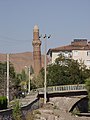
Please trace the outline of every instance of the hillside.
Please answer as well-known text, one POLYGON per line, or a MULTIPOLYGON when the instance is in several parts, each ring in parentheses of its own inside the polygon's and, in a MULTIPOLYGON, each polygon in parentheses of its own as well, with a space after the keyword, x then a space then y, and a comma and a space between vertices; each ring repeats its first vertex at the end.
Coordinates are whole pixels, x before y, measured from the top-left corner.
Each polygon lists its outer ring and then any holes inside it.
MULTIPOLYGON (((26 65, 27 66, 29 67, 31 64, 33 68, 33 53, 31 52, 23 52, 25 53, 20 53, 10 54, 10 62, 14 65, 16 72, 21 72, 23 68, 24 70, 26 65)), ((0 60, 1 62, 5 62, 6 60, 6 54, 1 54, 0 52, 0 60)), ((42 57, 42 65, 43 67, 43 62, 44 60, 42 55, 42 57)))

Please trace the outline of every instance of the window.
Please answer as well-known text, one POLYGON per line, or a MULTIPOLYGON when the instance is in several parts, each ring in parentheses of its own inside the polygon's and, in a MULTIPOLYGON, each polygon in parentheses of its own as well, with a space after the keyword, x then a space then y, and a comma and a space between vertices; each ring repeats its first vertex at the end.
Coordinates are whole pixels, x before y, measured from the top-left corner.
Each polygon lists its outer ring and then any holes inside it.
POLYGON ((86 63, 88 65, 90 65, 90 60, 87 60, 86 63))
POLYGON ((78 51, 74 51, 74 56, 78 56, 78 51))
POLYGON ((87 51, 87 56, 90 56, 90 51, 87 51))

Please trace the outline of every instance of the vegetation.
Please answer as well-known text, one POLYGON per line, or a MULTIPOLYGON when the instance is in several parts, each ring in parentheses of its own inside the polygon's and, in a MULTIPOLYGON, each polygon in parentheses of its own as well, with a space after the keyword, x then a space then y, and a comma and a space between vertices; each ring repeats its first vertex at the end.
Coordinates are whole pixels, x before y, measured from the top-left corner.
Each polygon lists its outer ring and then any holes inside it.
POLYGON ((31 89, 35 89, 38 88, 43 87, 44 83, 43 74, 42 76, 41 71, 37 77, 35 75, 33 78, 31 82, 31 89))
POLYGON ((88 105, 88 111, 90 111, 90 78, 86 79, 86 87, 88 94, 88 100, 89 98, 88 105))
POLYGON ((75 115, 80 113, 80 111, 78 107, 76 106, 72 112, 72 115, 75 115))
MULTIPOLYGON (((78 61, 70 59, 65 59, 65 57, 63 56, 61 56, 57 58, 54 64, 51 64, 47 66, 47 86, 59 85, 63 85, 66 84, 64 85, 73 84, 80 84, 85 83, 85 79, 89 78, 90 76, 90 69, 87 69, 83 62, 81 61, 79 64, 78 61)), ((44 79, 44 69, 42 69, 40 73, 42 75, 42 79, 44 79)), ((42 81, 43 83, 43 80, 42 81)))
POLYGON ((0 110, 6 109, 7 107, 7 98, 5 96, 1 96, 3 97, 0 97, 0 110))
MULTIPOLYGON (((10 63, 9 70, 9 81, 10 95, 11 98, 9 99, 13 99, 15 97, 13 96, 18 96, 18 92, 19 94, 21 90, 21 87, 24 92, 26 90, 27 92, 27 87, 28 77, 26 73, 25 74, 25 70, 22 70, 22 72, 18 74, 16 73, 14 68, 13 64, 10 63)), ((7 79, 6 81, 7 77, 7 74, 6 76, 7 70, 7 63, 5 62, 0 62, 0 96, 6 96, 6 91, 7 85, 6 87, 7 83, 7 79)))
POLYGON ((28 79, 28 75, 26 74, 25 70, 22 70, 21 74, 17 74, 17 79, 19 82, 20 87, 21 85, 21 90, 24 92, 28 91, 27 90, 28 79))
POLYGON ((32 111, 27 113, 26 118, 26 120, 31 120, 40 119, 39 115, 41 115, 41 112, 38 110, 34 110, 32 111))
POLYGON ((26 116, 26 120, 35 120, 35 114, 34 116, 33 112, 28 112, 26 116))
MULTIPOLYGON (((6 88, 6 81, 7 83, 6 79, 7 67, 7 63, 5 62, 1 63, 0 61, 0 95, 2 96, 6 96, 6 90, 7 86, 6 88)), ((9 86, 11 89, 14 84, 15 86, 16 79, 16 75, 15 70, 12 64, 10 62, 10 67, 9 74, 10 78, 9 79, 10 81, 9 86)))
MULTIPOLYGON (((10 100, 11 100, 15 97, 13 96, 17 96, 20 91, 22 81, 26 82, 27 78, 26 79, 26 74, 23 70, 21 74, 17 74, 15 71, 14 67, 10 62, 9 66, 10 64, 9 69, 9 84, 10 96, 10 100)), ((6 76, 7 70, 7 63, 5 62, 0 62, 0 96, 6 96, 6 91, 7 85, 6 87, 7 83, 7 79, 6 81, 7 77, 7 74, 6 76)))
POLYGON ((13 112, 13 116, 14 120, 22 120, 22 116, 21 109, 19 102, 19 100, 16 100, 14 103, 13 112))
MULTIPOLYGON (((19 84, 21 87, 22 92, 27 92, 28 88, 28 84, 29 76, 29 70, 30 68, 30 74, 31 76, 34 72, 32 66, 29 66, 31 67, 26 69, 26 70, 23 69, 21 73, 17 74, 17 86, 19 84)), ((31 87, 32 89, 32 86, 31 87)), ((34 86, 33 85, 33 87, 34 87, 34 86)))

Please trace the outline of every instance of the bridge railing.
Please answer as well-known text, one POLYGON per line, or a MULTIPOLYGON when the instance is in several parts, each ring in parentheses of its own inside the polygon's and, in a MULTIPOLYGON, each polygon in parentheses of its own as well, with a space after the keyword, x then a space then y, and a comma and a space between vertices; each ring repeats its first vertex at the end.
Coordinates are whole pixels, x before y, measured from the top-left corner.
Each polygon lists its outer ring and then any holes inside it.
MULTIPOLYGON (((85 84, 76 84, 74 85, 67 85, 55 86, 47 87, 47 93, 56 92, 61 92, 68 91, 66 92, 71 91, 84 91, 82 90, 86 91, 85 86, 85 84)), ((39 88, 37 89, 39 93, 43 93, 44 92, 44 88, 39 88)))

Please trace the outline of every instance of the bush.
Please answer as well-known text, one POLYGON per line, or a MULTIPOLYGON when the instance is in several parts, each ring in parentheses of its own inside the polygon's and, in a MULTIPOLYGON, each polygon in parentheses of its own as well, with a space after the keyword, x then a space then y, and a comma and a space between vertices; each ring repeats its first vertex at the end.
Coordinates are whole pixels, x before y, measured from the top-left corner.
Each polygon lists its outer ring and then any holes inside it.
POLYGON ((0 110, 7 109, 7 98, 5 96, 1 96, 0 99, 0 110))
POLYGON ((88 100, 89 98, 88 105, 88 111, 90 111, 90 78, 86 79, 86 82, 85 83, 88 94, 88 100))
POLYGON ((19 100, 17 100, 14 102, 13 111, 13 119, 16 120, 22 120, 22 119, 21 106, 20 107, 19 100))

